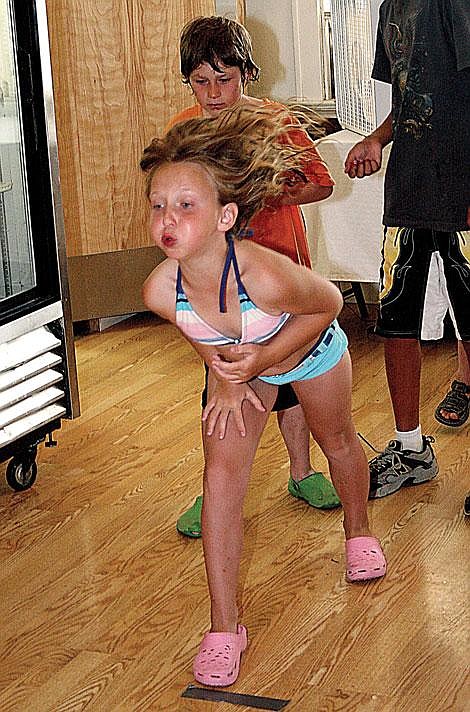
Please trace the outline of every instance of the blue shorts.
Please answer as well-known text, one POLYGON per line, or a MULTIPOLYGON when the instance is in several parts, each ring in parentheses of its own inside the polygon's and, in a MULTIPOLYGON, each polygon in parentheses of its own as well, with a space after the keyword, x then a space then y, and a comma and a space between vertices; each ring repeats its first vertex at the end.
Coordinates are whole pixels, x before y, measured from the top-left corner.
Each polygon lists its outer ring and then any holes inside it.
POLYGON ((275 385, 281 385, 298 381, 307 380, 317 377, 327 372, 338 364, 347 349, 348 343, 347 337, 336 320, 323 332, 320 338, 301 360, 298 365, 287 372, 281 374, 269 376, 258 376, 259 380, 275 385))

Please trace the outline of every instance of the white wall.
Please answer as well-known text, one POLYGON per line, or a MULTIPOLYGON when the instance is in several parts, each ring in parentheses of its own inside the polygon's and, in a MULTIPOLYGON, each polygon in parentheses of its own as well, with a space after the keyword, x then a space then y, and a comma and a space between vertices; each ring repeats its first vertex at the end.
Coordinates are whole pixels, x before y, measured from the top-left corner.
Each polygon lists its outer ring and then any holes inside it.
POLYGON ((291 0, 279 0, 275 3, 264 0, 246 0, 246 26, 253 40, 254 54, 255 59, 261 68, 260 80, 252 89, 253 95, 285 100, 296 96, 295 73, 294 43, 291 0))
MULTIPOLYGON (((319 75, 320 54, 317 41, 316 10, 315 0, 245 0, 246 14, 245 23, 253 41, 254 57, 261 70, 260 81, 250 87, 250 91, 254 96, 283 100, 305 98, 320 101, 322 97, 321 82, 319 75), (295 23, 293 18, 294 14, 298 15, 299 23, 295 23)), ((216 0, 216 13, 235 17, 235 0, 216 0)))
MULTIPOLYGON (((245 0, 246 13, 245 24, 252 38, 254 51, 254 59, 261 69, 260 81, 250 86, 250 93, 255 96, 286 100, 295 96, 294 40, 292 22, 292 5, 291 0, 245 0)), ((235 18, 235 0, 216 0, 216 13, 235 18)))
POLYGON ((236 4, 235 0, 216 0, 216 14, 225 16, 230 17, 236 19, 236 4))

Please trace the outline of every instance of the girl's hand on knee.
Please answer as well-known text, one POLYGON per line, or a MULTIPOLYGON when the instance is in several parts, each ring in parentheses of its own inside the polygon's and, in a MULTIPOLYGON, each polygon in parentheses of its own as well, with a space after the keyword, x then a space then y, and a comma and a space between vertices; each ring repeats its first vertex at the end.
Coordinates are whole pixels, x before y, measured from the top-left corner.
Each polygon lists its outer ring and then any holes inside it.
POLYGON ((251 387, 246 384, 235 385, 226 383, 222 384, 219 382, 213 395, 208 401, 202 415, 202 421, 206 423, 206 433, 209 437, 215 432, 217 432, 219 439, 224 439, 230 416, 234 419, 235 425, 241 437, 245 437, 246 431, 242 407, 244 402, 247 401, 257 410, 265 413, 265 409, 261 401, 251 387))

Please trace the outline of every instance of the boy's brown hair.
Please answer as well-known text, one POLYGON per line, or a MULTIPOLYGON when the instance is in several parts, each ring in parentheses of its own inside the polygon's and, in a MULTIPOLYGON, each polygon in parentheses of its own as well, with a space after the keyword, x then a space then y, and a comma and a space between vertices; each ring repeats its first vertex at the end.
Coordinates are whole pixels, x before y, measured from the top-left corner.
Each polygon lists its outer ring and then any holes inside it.
POLYGON ((220 16, 208 16, 193 19, 184 26, 180 39, 180 65, 184 83, 189 83, 189 78, 192 72, 204 62, 208 63, 216 72, 222 72, 221 63, 229 67, 239 67, 243 83, 258 80, 260 69, 253 60, 251 38, 244 26, 234 20, 220 16))

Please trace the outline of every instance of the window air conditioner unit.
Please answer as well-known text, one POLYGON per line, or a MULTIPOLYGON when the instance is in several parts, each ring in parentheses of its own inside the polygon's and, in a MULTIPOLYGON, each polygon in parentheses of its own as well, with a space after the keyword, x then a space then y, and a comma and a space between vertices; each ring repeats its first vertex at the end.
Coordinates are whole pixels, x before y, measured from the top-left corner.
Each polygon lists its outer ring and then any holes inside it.
POLYGON ((371 79, 375 48, 375 41, 381 0, 331 0, 331 13, 333 56, 335 84, 336 106, 338 120, 343 129, 348 129, 363 135, 369 134, 385 119, 391 110, 390 86, 371 79))

